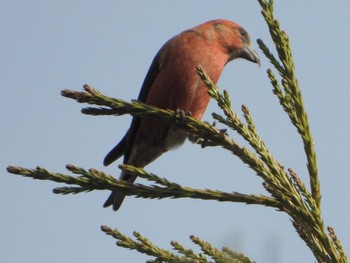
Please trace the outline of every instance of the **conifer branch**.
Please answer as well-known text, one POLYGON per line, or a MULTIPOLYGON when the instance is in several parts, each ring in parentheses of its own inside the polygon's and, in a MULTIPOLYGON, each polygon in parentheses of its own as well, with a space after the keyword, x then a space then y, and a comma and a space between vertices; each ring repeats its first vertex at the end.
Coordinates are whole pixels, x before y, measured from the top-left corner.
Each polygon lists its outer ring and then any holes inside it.
POLYGON ((295 186, 305 201, 299 204, 305 212, 301 214, 295 213, 288 213, 291 217, 296 230, 313 252, 318 262, 347 262, 347 258, 340 246, 335 245, 335 241, 329 238, 325 232, 323 221, 321 217, 321 211, 320 204, 321 200, 320 183, 318 177, 316 154, 306 111, 304 105, 302 95, 295 72, 295 68, 289 39, 286 32, 282 30, 280 24, 274 17, 274 0, 258 0, 262 10, 262 14, 268 26, 271 36, 276 48, 278 60, 260 38, 257 44, 278 72, 281 78, 282 90, 278 81, 270 68, 266 71, 273 87, 273 92, 277 97, 281 105, 287 114, 300 135, 303 143, 307 161, 307 166, 309 174, 311 194, 293 170, 289 169, 290 176, 295 186))
POLYGON ((200 253, 196 253, 191 249, 186 248, 182 245, 175 241, 170 242, 173 248, 179 255, 177 255, 168 250, 163 249, 155 245, 139 233, 135 231, 133 234, 136 240, 128 237, 116 229, 112 229, 106 226, 101 226, 101 230, 118 241, 115 243, 119 246, 138 251, 141 253, 154 257, 156 259, 147 261, 148 263, 155 262, 184 263, 208 263, 212 262, 219 263, 254 263, 241 253, 238 253, 227 248, 220 250, 216 249, 208 243, 194 236, 190 237, 194 244, 199 246, 204 254, 200 253), (213 261, 209 261, 210 257, 213 261))
POLYGON ((307 160, 307 165, 309 173, 311 191, 318 207, 320 207, 321 196, 320 191, 320 185, 318 177, 318 171, 317 166, 316 153, 307 114, 305 108, 300 87, 299 86, 295 71, 295 67, 289 39, 287 33, 281 29, 280 23, 275 19, 273 1, 259 0, 258 1, 262 8, 262 14, 268 26, 271 37, 275 45, 280 62, 274 57, 268 48, 260 38, 258 42, 259 47, 274 66, 281 76, 281 81, 284 91, 281 90, 276 78, 270 69, 268 69, 268 75, 274 88, 274 92, 277 96, 281 104, 289 116, 292 123, 296 128, 302 139, 307 160))
POLYGON ((126 195, 138 197, 154 199, 175 198, 187 198, 207 200, 213 200, 225 202, 241 202, 247 204, 255 204, 278 208, 278 203, 273 198, 262 195, 248 195, 235 192, 229 193, 216 190, 204 189, 196 189, 180 185, 146 172, 145 170, 128 165, 120 165, 121 169, 157 184, 149 186, 141 184, 133 184, 113 177, 95 169, 91 169, 87 170, 70 164, 65 167, 73 173, 79 175, 78 177, 50 172, 43 168, 39 167, 35 169, 29 169, 20 167, 10 166, 6 169, 10 173, 15 174, 34 179, 47 180, 76 186, 68 187, 57 187, 52 191, 57 194, 75 194, 97 190, 121 191, 126 195))

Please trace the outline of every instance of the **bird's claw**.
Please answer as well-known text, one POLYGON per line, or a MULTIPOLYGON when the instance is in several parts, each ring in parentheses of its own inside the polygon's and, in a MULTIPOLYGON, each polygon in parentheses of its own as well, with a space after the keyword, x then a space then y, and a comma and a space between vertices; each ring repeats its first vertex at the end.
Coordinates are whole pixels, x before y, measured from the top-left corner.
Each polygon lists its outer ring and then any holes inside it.
POLYGON ((188 137, 189 141, 191 141, 193 143, 199 144, 203 148, 210 145, 210 140, 201 138, 199 135, 195 134, 189 134, 188 137))
MULTIPOLYGON (((200 144, 202 148, 209 146, 213 146, 215 145, 211 140, 204 138, 203 138, 196 134, 189 134, 188 137, 189 141, 190 141, 193 143, 200 144)), ((227 129, 225 128, 217 130, 225 137, 227 137, 228 136, 227 129)), ((216 121, 214 121, 211 125, 211 126, 215 127, 216 125, 216 121)), ((210 125, 211 124, 207 123, 208 124, 210 125)))
POLYGON ((178 108, 174 113, 175 113, 175 117, 176 117, 182 122, 184 122, 187 115, 188 116, 192 116, 192 113, 189 111, 185 111, 178 108))

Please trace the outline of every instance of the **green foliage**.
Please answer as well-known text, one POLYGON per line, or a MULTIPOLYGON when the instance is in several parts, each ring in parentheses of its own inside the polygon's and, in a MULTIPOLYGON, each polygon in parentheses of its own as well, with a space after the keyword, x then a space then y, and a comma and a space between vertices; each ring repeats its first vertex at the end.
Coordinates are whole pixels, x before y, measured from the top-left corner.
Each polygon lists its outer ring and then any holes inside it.
POLYGON ((133 234, 136 239, 136 241, 124 235, 116 229, 113 230, 106 226, 102 226, 101 230, 117 240, 117 245, 119 246, 138 251, 147 255, 155 257, 155 259, 147 261, 149 263, 158 263, 162 262, 179 263, 208 263, 213 262, 220 263, 253 263, 249 259, 242 254, 231 250, 227 248, 223 248, 221 251, 213 247, 208 243, 195 236, 190 236, 191 241, 199 246, 203 253, 196 253, 191 249, 187 249, 176 241, 172 241, 171 244, 173 250, 177 251, 180 256, 169 251, 156 246, 150 241, 139 233, 135 231, 133 234))

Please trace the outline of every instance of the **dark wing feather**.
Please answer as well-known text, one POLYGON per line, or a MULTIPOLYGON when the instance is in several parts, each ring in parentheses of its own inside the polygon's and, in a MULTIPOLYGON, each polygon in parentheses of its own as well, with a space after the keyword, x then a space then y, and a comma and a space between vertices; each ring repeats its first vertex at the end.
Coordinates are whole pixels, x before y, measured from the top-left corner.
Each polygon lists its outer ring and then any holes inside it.
POLYGON ((106 167, 107 166, 119 158, 123 155, 124 155, 125 151, 125 146, 127 139, 127 133, 117 145, 108 153, 104 159, 103 163, 106 167))
MULTIPOLYGON (((104 165, 107 166, 119 158, 124 154, 124 163, 128 163, 127 162, 130 156, 130 152, 129 149, 132 144, 140 122, 140 117, 133 117, 130 128, 126 134, 120 142, 108 153, 104 159, 104 165)), ((151 65, 145 78, 138 97, 138 101, 144 102, 146 101, 149 91, 152 86, 154 81, 158 74, 160 70, 160 65, 159 58, 161 51, 159 51, 153 60, 151 65)))

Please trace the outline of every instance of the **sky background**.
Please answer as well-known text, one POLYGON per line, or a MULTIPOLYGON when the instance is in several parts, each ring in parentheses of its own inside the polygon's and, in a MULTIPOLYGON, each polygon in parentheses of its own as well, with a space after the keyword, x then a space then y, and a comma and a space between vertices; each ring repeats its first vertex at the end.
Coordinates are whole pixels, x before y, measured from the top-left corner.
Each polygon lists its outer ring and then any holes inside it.
MULTIPOLYGON (((184 30, 209 20, 220 18, 230 19, 244 26, 249 33, 262 60, 261 68, 244 60, 237 60, 227 65, 219 82, 219 88, 228 90, 231 95, 234 109, 239 110, 242 104, 248 105, 260 134, 276 158, 286 167, 292 167, 307 183, 306 162, 300 139, 272 93, 266 73, 269 63, 254 43, 258 37, 270 44, 269 35, 257 1, 13 1, 0 0, 0 117, 1 121, 0 138, 0 262, 68 262, 144 262, 150 258, 136 252, 115 246, 115 241, 100 231, 100 225, 108 225, 130 236, 135 229, 163 248, 170 248, 169 241, 175 240, 194 249, 188 235, 196 235, 218 247, 226 246, 242 252, 258 263, 271 263, 314 262, 312 254, 295 232, 287 216, 270 208, 231 203, 183 199, 179 200, 148 200, 129 197, 117 213, 101 207, 109 193, 105 191, 66 196, 54 195, 51 190, 59 184, 43 181, 35 181, 6 173, 7 165, 16 165, 33 168, 39 165, 51 171, 66 173, 65 164, 70 163, 86 168, 96 168, 119 177, 117 166, 120 160, 106 168, 101 164, 105 154, 115 145, 128 129, 131 117, 99 117, 85 116, 80 113, 82 105, 60 96, 61 89, 81 90, 83 84, 87 83, 107 95, 126 100, 137 98, 139 90, 152 59, 164 42, 184 30)), ((323 216, 326 225, 333 226, 346 251, 350 252, 350 179, 348 150, 350 146, 349 104, 350 16, 350 1, 309 1, 276 1, 275 14, 290 37, 298 76, 313 134, 318 157, 319 176, 321 181, 323 216)), ((260 179, 234 156, 222 149, 201 148, 186 141, 185 146, 166 154, 147 167, 148 171, 187 186, 253 194, 264 193, 260 179)), ((203 119, 212 122, 211 113, 220 111, 215 103, 211 102, 203 119)), ((232 136, 240 142, 238 135, 232 132, 232 136)))

